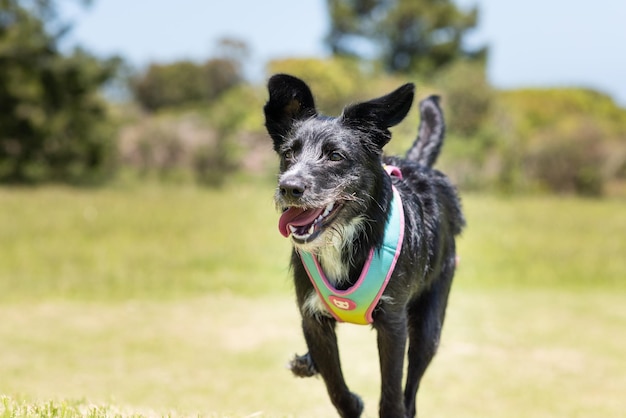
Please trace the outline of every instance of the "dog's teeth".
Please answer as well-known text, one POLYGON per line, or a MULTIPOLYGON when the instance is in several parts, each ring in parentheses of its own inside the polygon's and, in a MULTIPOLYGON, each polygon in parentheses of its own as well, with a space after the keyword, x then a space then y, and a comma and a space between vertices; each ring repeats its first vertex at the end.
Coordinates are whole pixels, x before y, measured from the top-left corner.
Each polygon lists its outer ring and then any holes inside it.
POLYGON ((300 240, 305 240, 315 233, 316 227, 331 213, 334 208, 334 202, 325 207, 324 211, 315 219, 306 232, 299 233, 298 231, 301 231, 303 227, 296 227, 292 225, 288 225, 289 230, 293 237, 300 240))
POLYGON ((331 212, 334 207, 334 203, 330 203, 326 208, 322 216, 325 217, 331 212))

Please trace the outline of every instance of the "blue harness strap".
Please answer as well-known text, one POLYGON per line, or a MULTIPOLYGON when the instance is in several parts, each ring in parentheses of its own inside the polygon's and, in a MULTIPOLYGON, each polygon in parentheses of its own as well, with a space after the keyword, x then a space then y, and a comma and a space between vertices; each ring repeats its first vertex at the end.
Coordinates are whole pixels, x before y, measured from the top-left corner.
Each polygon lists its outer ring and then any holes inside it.
MULTIPOLYGON (((384 241, 381 247, 377 249, 371 249, 360 276, 356 283, 351 287, 345 290, 337 290, 328 280, 315 255, 305 251, 298 252, 309 277, 319 296, 333 317, 338 321, 364 325, 373 323, 372 313, 384 291, 393 272, 402 246, 404 231, 404 213, 400 196, 397 190, 393 186, 393 196, 390 204, 391 212, 385 227, 384 241)), ((385 167, 391 175, 398 175, 399 171, 396 167, 385 167)))

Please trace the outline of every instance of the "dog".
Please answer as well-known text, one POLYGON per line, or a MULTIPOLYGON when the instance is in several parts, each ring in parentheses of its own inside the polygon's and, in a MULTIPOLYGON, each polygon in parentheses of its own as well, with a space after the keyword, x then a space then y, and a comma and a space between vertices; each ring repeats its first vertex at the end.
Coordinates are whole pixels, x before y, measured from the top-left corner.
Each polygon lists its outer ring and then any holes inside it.
POLYGON ((364 407, 361 398, 349 390, 342 372, 335 329, 338 321, 370 324, 376 330, 381 376, 380 417, 414 417, 416 413, 416 395, 423 375, 437 349, 457 260, 455 241, 465 224, 457 191, 445 175, 432 168, 441 149, 445 127, 438 96, 431 96, 420 102, 421 119, 416 139, 404 158, 383 156, 383 148, 391 139, 390 128, 403 120, 412 106, 415 86, 409 83, 382 97, 345 107, 340 117, 327 117, 317 112, 311 90, 304 81, 286 74, 276 74, 268 80, 269 99, 264 107, 265 125, 281 162, 275 197, 276 206, 283 211, 279 221, 279 231, 292 242, 291 268, 308 353, 294 358, 290 364, 293 374, 302 377, 321 375, 332 403, 341 417, 360 417, 364 407), (375 281, 378 287, 361 291, 365 281, 375 281), (405 352, 408 362, 404 390, 402 384, 405 352), (357 292, 371 293, 370 299, 355 300, 357 292))

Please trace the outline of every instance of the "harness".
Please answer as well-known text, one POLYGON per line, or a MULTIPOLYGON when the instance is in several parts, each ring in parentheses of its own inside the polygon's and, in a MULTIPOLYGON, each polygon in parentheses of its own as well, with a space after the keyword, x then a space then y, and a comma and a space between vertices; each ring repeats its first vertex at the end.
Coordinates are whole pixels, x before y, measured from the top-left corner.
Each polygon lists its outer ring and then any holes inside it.
MULTIPOLYGON (((358 280, 353 286, 345 290, 337 290, 328 280, 315 255, 305 251, 298 252, 307 273, 319 297, 326 306, 328 310, 337 321, 365 325, 373 323, 372 313, 383 293, 394 270, 402 245, 404 233, 404 213, 401 198, 396 188, 392 186, 393 194, 390 204, 391 212, 385 226, 385 232, 382 246, 377 249, 371 249, 358 280)), ((394 166, 383 166, 390 176, 401 178, 402 176, 399 168, 394 166)))

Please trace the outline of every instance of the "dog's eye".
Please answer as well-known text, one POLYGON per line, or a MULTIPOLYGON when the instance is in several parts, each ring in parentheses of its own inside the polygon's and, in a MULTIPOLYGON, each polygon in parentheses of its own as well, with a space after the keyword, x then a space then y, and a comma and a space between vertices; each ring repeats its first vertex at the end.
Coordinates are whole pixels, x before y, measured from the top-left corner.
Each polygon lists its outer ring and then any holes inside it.
POLYGON ((293 151, 292 150, 288 150, 283 153, 283 158, 286 160, 292 160, 294 155, 293 151))
POLYGON ((334 151, 336 152, 331 152, 329 156, 329 160, 334 161, 340 161, 344 159, 342 154, 338 152, 334 151))

